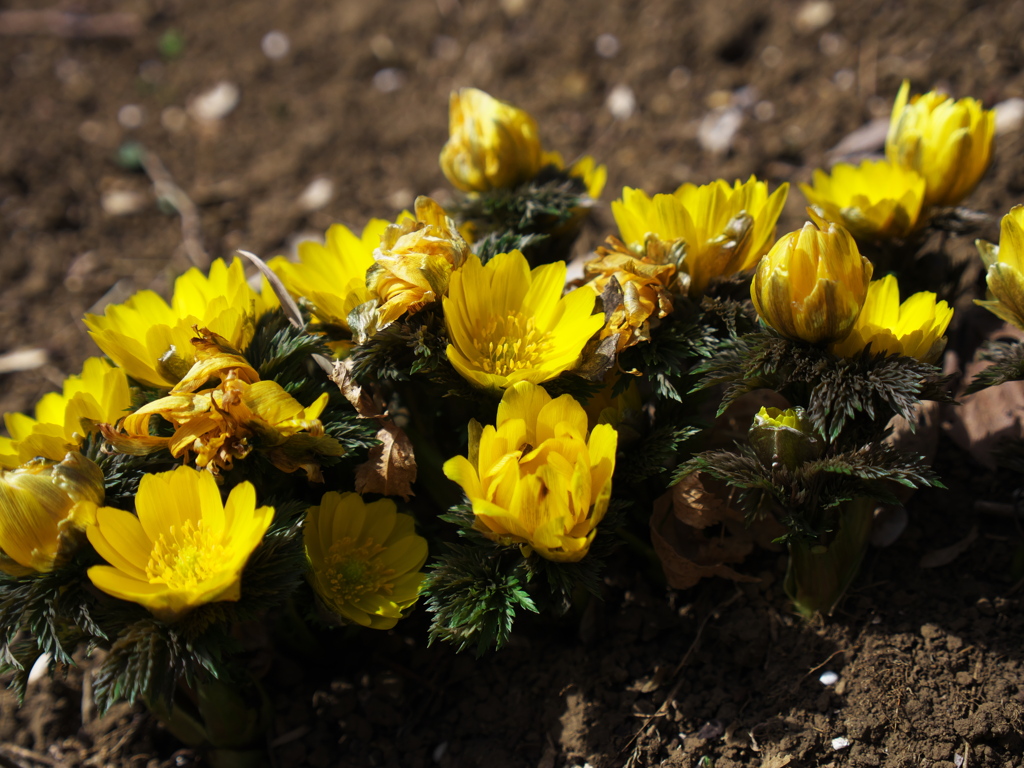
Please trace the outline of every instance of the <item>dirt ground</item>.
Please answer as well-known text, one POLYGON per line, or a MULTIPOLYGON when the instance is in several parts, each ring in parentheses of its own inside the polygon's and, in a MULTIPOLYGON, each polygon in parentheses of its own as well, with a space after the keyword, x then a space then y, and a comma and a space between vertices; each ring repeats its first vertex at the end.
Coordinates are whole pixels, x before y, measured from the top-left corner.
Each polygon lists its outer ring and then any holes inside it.
MULTIPOLYGON (((859 3, 731 0, 406 0, 222 0, 197 4, 179 0, 52 0, 60 12, 118 13, 113 37, 60 36, 55 15, 46 31, 17 28, 17 16, 0 18, 0 354, 41 349, 20 370, 0 372, 0 411, 25 409, 95 352, 81 322, 82 313, 146 287, 164 291, 193 258, 222 256, 240 247, 268 257, 338 221, 359 228, 370 216, 390 217, 420 194, 449 195, 436 158, 446 136, 449 90, 471 84, 531 111, 540 123, 545 144, 570 158, 588 152, 609 166, 609 186, 580 247, 592 246, 615 230, 606 204, 626 185, 666 192, 681 183, 757 175, 775 182, 807 180, 841 138, 888 112, 901 79, 996 104, 1024 97, 1024 2, 962 0, 864 0, 859 3), (149 167, 166 195, 169 179, 196 205, 197 220, 188 223, 159 201, 152 178, 131 165, 131 141, 143 146, 165 169, 149 167), (238 105, 215 124, 197 121, 198 97, 224 81, 238 87, 238 105)), ((275 658, 266 681, 278 714, 268 741, 275 766, 528 767, 699 766, 898 766, 976 768, 1024 767, 1024 614, 1021 610, 1024 538, 1019 519, 1006 514, 1020 479, 983 468, 942 438, 937 468, 951 490, 920 493, 909 504, 909 525, 893 546, 872 550, 852 591, 830 622, 807 623, 792 615, 782 590, 783 559, 767 552, 745 566, 762 581, 741 587, 718 581, 673 594, 625 558, 610 572, 604 599, 558 624, 522 621, 509 648, 479 660, 426 644, 422 612, 390 633, 344 635, 305 664, 275 658), (921 559, 960 542, 956 557, 943 556, 921 559)), ((76 668, 64 680, 36 682, 21 710, 9 691, 0 692, 0 765, 186 766, 198 763, 138 706, 121 705, 99 719, 88 702, 89 677, 76 668)), ((994 165, 968 204, 995 217, 1024 200, 1021 132, 1018 127, 998 136, 994 165)), ((779 228, 782 233, 802 224, 804 200, 794 186, 779 228)), ((39 0, 2 0, 0 11, 39 8, 39 0)))

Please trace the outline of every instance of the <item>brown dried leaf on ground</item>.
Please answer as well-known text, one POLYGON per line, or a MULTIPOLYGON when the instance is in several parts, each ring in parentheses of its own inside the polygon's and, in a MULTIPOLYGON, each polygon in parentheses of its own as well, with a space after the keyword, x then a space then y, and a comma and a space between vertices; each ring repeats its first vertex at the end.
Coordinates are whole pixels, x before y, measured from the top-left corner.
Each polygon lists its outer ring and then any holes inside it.
MULTIPOLYGON (((958 397, 961 405, 948 407, 943 428, 956 444, 971 455, 978 463, 989 469, 996 468, 995 450, 1000 442, 1008 438, 1020 439, 1024 434, 1024 382, 1016 381, 989 388, 968 396, 958 397)), ((1011 338, 1024 341, 1024 332, 1005 323, 989 335, 989 339, 1011 338)), ((963 366, 963 386, 972 381, 990 362, 974 360, 963 366)), ((950 353, 951 362, 946 367, 956 367, 955 355, 950 353)))
POLYGON ((676 485, 656 502, 650 523, 653 546, 661 562, 669 585, 677 589, 685 589, 693 586, 703 578, 716 576, 742 582, 756 582, 757 578, 740 573, 731 566, 743 562, 756 546, 770 546, 771 540, 783 532, 775 520, 764 520, 747 527, 743 514, 731 505, 728 487, 696 472, 676 485))

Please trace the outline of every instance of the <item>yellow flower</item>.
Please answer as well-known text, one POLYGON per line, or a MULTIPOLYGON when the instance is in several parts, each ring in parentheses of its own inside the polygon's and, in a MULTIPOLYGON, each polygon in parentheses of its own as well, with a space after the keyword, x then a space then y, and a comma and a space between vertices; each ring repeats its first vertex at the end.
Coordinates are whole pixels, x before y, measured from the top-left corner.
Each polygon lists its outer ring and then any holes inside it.
POLYGON ((145 290, 137 293, 123 304, 108 306, 104 315, 86 315, 85 321, 91 335, 101 349, 132 378, 147 386, 165 388, 176 384, 194 362, 192 340, 194 327, 206 328, 221 337, 236 350, 243 350, 253 336, 256 320, 270 307, 270 303, 247 285, 242 262, 235 258, 229 266, 220 260, 212 262, 209 278, 193 268, 177 279, 170 306, 156 292, 145 290))
POLYGON ((14 470, 0 472, 0 570, 14 576, 50 571, 77 546, 84 530, 95 520, 96 507, 104 500, 103 473, 96 464, 76 452, 69 452, 61 462, 34 460, 14 470))
POLYGON ((582 406, 567 394, 553 400, 542 387, 523 381, 506 390, 499 406, 496 425, 483 427, 473 419, 469 432, 469 457, 457 456, 447 461, 443 468, 447 477, 460 485, 472 505, 477 528, 493 540, 506 545, 519 544, 525 557, 535 551, 548 560, 573 563, 584 558, 609 505, 618 434, 610 424, 599 424, 587 435, 587 416, 582 406))
POLYGON ((366 285, 371 297, 378 300, 376 328, 383 329, 405 314, 413 314, 446 294, 452 273, 462 265, 470 253, 469 247, 453 221, 433 199, 421 196, 415 202, 416 220, 404 218, 386 228, 374 256, 375 261, 366 273, 366 285))
POLYGON ((86 359, 81 375, 67 377, 60 393, 53 392, 43 396, 35 408, 35 418, 19 413, 6 413, 3 420, 11 438, 0 437, 0 468, 12 468, 39 456, 59 462, 69 451, 79 450, 83 438, 99 424, 116 422, 131 406, 131 397, 125 372, 99 357, 86 359))
POLYGON ((110 565, 92 566, 87 573, 95 587, 117 598, 140 604, 164 622, 177 620, 196 607, 210 602, 237 601, 241 595, 241 572, 270 525, 275 510, 271 506, 256 507, 255 489, 246 481, 232 488, 225 505, 213 475, 184 466, 170 472, 143 475, 136 498, 136 515, 111 507, 99 507, 95 524, 86 529, 90 543, 110 565))
POLYGON ((858 166, 839 164, 833 167, 830 175, 815 169, 813 176, 813 187, 802 183, 800 187, 810 204, 819 208, 825 219, 841 224, 857 238, 868 240, 903 238, 916 229, 919 222, 925 190, 925 179, 915 171, 885 160, 866 160, 858 166))
POLYGON ((175 457, 195 455, 195 465, 217 474, 232 467, 236 459, 243 459, 254 449, 264 452, 275 467, 289 473, 303 468, 312 481, 323 481, 317 456, 341 456, 345 450, 336 439, 326 436, 319 418, 328 403, 328 394, 324 393, 312 404, 305 408, 275 381, 259 380, 255 371, 232 356, 221 356, 221 368, 216 368, 217 356, 210 365, 201 359, 195 367, 207 365, 206 374, 221 379, 216 387, 194 392, 176 388, 167 395, 143 406, 122 420, 123 435, 107 428, 103 434, 119 452, 142 455, 165 447, 175 457), (172 437, 150 436, 150 420, 157 414, 175 427, 172 437))
POLYGON ((828 343, 845 337, 856 320, 865 299, 873 265, 861 255, 853 238, 844 228, 833 223, 821 230, 809 221, 802 229, 783 236, 758 265, 751 287, 751 297, 758 314, 763 321, 787 338, 814 343, 828 343))
POLYGON ((619 305, 612 307, 606 304, 604 308, 606 320, 600 335, 601 340, 618 333, 617 352, 650 338, 650 318, 660 319, 670 314, 673 308, 669 287, 674 280, 676 269, 673 264, 655 263, 646 257, 638 258, 623 244, 615 238, 608 238, 611 248, 598 248, 596 257, 584 265, 584 274, 589 281, 586 285, 602 296, 614 276, 621 290, 619 305))
POLYGON ((357 493, 340 494, 332 491, 323 496, 320 505, 308 509, 304 527, 304 541, 310 568, 308 578, 315 591, 330 611, 360 625, 376 629, 390 629, 417 600, 424 575, 420 571, 427 557, 427 541, 416 533, 412 516, 397 513, 394 502, 386 498, 367 504, 357 493))
POLYGON ((312 314, 322 324, 339 326, 349 331, 348 315, 352 310, 371 299, 366 282, 366 272, 374 263, 374 252, 390 222, 375 218, 366 225, 360 237, 340 224, 333 225, 327 231, 325 245, 309 240, 298 245, 299 263, 294 263, 283 257, 277 257, 267 264, 282 280, 289 292, 310 302, 312 314))
POLYGON ((892 162, 917 171, 926 179, 925 205, 949 206, 957 204, 975 188, 991 162, 994 132, 994 110, 985 110, 979 101, 971 98, 956 100, 933 91, 908 100, 910 83, 905 79, 895 100, 886 141, 886 156, 892 162))
POLYGON ((453 273, 449 296, 444 299, 444 313, 449 335, 448 358, 457 371, 473 385, 484 389, 499 390, 521 381, 528 381, 537 384, 554 378, 575 365, 586 343, 603 326, 603 316, 592 314, 596 296, 590 289, 577 289, 562 296, 566 273, 565 263, 559 262, 540 266, 531 271, 525 257, 518 251, 497 255, 484 266, 474 254, 460 271, 453 273))
POLYGON ((543 155, 537 123, 529 113, 492 97, 483 91, 473 88, 464 88, 450 96, 450 138, 441 151, 440 162, 443 173, 455 187, 466 192, 482 192, 497 188, 509 188, 532 179, 542 167, 543 155))
POLYGON ((936 302, 936 294, 929 292, 918 292, 900 304, 897 279, 891 274, 870 283, 862 310, 847 337, 832 344, 830 348, 835 355, 848 358, 857 356, 870 344, 872 354, 898 355, 914 358, 922 362, 934 363, 945 348, 946 340, 943 335, 954 313, 945 301, 936 302))
POLYGON ((686 183, 672 194, 658 194, 651 198, 641 190, 625 188, 621 199, 612 203, 612 212, 624 241, 634 249, 642 246, 650 234, 667 244, 680 241, 686 245, 681 268, 689 277, 688 293, 692 299, 701 296, 712 278, 725 277, 753 268, 774 239, 776 222, 788 195, 788 184, 783 184, 769 196, 767 183, 758 181, 752 175, 747 182, 737 181, 731 186, 722 179, 700 187, 686 183))
POLYGON ((975 303, 986 308, 1005 321, 1024 329, 1024 206, 1019 205, 1014 207, 1002 218, 999 245, 978 239, 976 245, 987 270, 987 287, 994 300, 975 300, 975 303))

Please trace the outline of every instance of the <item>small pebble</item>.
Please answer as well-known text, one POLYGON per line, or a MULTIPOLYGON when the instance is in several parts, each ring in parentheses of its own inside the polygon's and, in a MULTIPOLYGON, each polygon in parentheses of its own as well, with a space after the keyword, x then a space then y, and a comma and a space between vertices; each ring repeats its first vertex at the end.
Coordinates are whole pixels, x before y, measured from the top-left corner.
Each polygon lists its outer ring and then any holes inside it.
POLYGON ((603 58, 612 58, 620 51, 620 44, 618 38, 614 35, 609 33, 605 33, 598 36, 595 42, 595 49, 599 56, 603 58))
POLYGON ((118 112, 117 117, 118 123, 124 128, 130 130, 139 128, 143 122, 143 112, 140 106, 133 104, 129 104, 121 107, 118 112))
POLYGON ((179 133, 187 128, 188 118, 186 111, 180 107, 176 106, 168 106, 162 110, 160 120, 162 126, 166 130, 172 133, 179 133))
POLYGON ((237 85, 228 81, 221 81, 217 85, 201 94, 192 101, 189 110, 194 117, 200 120, 208 122, 215 122, 224 118, 236 108, 240 99, 240 91, 237 85))
POLYGON ((101 197, 101 206, 104 212, 112 216, 124 216, 139 212, 146 207, 148 201, 147 196, 139 192, 131 190, 115 190, 106 191, 101 197))
POLYGON ((824 686, 832 686, 838 681, 839 675, 833 671, 825 671, 820 675, 819 680, 824 686))
POLYGON ((318 210, 327 205, 334 196, 334 185, 332 181, 325 177, 320 177, 313 180, 300 195, 297 202, 300 209, 306 212, 310 212, 318 210))
POLYGON ((1014 97, 995 105, 995 125, 994 129, 996 135, 1004 135, 1018 129, 1024 122, 1024 98, 1014 97))
POLYGON ((814 32, 826 26, 835 17, 835 9, 832 3, 825 0, 812 0, 803 4, 798 10, 794 18, 794 24, 799 32, 808 33, 814 32))
POLYGON ((743 120, 742 110, 736 107, 714 109, 702 119, 698 129, 698 140, 704 150, 714 155, 718 156, 726 154, 731 146, 734 137, 741 125, 743 120))
POLYGON ((633 115, 636 109, 636 97, 631 87, 625 84, 621 84, 614 87, 609 94, 606 100, 605 105, 614 118, 620 120, 624 120, 633 115))
MULTIPOLYGON (((17 350, 0 355, 0 374, 24 371, 37 369, 47 364, 49 358, 45 349, 34 349, 17 350)), ((33 674, 36 668, 33 667, 33 674)), ((30 673, 30 682, 32 681, 30 673)))
POLYGON ((832 740, 831 743, 833 750, 838 751, 845 749, 850 746, 851 742, 845 737, 837 737, 832 740))
POLYGON ((377 72, 373 78, 373 86, 379 91, 383 93, 391 93, 401 88, 404 83, 404 75, 398 68, 385 68, 377 72))
POLYGON ((272 60, 277 60, 286 56, 290 50, 290 40, 286 34, 276 29, 265 34, 261 41, 261 49, 265 56, 272 60))

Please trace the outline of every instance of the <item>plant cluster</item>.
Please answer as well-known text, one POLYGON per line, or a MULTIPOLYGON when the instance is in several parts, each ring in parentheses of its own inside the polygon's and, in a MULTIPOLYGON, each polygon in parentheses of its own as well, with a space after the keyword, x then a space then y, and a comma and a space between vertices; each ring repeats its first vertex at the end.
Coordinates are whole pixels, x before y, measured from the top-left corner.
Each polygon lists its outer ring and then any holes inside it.
MULTIPOLYGON (((239 258, 179 277, 170 302, 147 290, 84 320, 101 353, 27 414, 6 414, 7 438, 0 438, 0 658, 23 693, 29 669, 45 654, 52 669, 70 664, 77 648, 104 652, 93 691, 101 706, 139 697, 189 743, 234 750, 252 748, 263 726, 259 681, 244 662, 248 627, 391 630, 422 599, 431 615, 430 638, 482 652, 505 643, 522 612, 558 615, 601 591, 601 571, 620 543, 641 554, 652 507, 670 486, 696 471, 734 486, 748 519, 775 518, 791 551, 790 594, 803 612, 828 612, 856 571, 876 501, 893 500, 893 487, 939 483, 923 459, 900 452, 887 441, 895 415, 911 419, 921 399, 948 399, 947 380, 936 366, 953 311, 932 292, 918 292, 902 301, 897 275, 874 276, 905 258, 979 180, 991 160, 992 114, 970 99, 955 101, 932 93, 910 99, 906 83, 896 100, 885 160, 835 168, 804 189, 813 223, 776 239, 776 224, 790 188, 755 179, 684 185, 667 195, 626 188, 611 207, 619 232, 570 271, 571 247, 606 181, 605 168, 587 156, 570 164, 544 147, 532 116, 473 88, 451 94, 449 141, 440 152, 441 169, 463 196, 446 208, 424 196, 392 221, 372 220, 359 235, 339 223, 289 257, 262 262, 255 289, 239 258), (780 393, 789 407, 762 410, 736 449, 696 452, 717 401, 720 413, 743 394, 764 387, 780 393)), ((1019 325, 1024 317, 1022 208, 1004 218, 1001 246, 982 245, 994 312, 1019 325)), ((1010 378, 1024 374, 1018 349, 995 368, 1010 378)))

